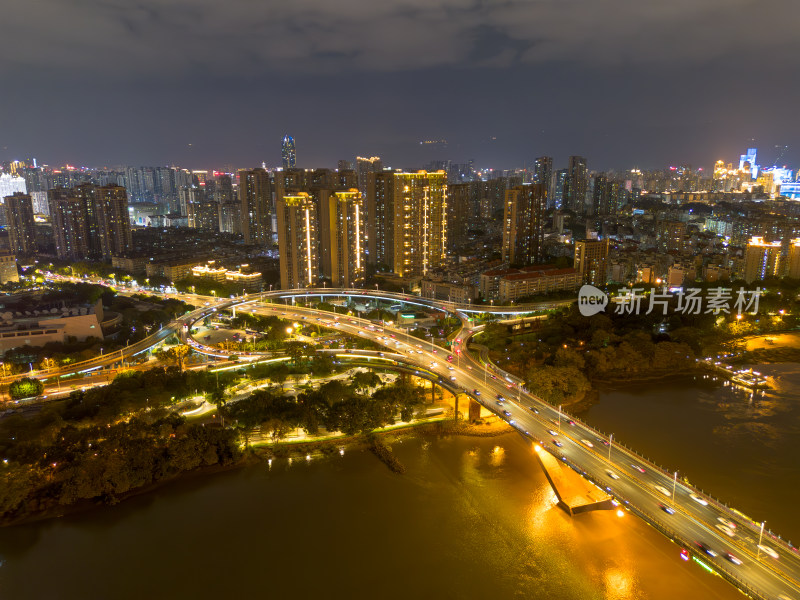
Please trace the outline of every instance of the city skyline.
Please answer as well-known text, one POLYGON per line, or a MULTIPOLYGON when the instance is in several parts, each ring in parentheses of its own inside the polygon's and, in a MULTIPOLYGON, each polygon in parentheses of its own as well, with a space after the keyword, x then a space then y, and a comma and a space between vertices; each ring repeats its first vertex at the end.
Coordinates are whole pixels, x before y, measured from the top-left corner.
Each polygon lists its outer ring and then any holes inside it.
POLYGON ((513 1, 499 6, 459 2, 377 6, 357 0, 336 7, 316 0, 257 8, 238 0, 220 6, 191 3, 184 7, 158 0, 147 0, 134 7, 114 3, 65 5, 47 0, 35 7, 16 1, 4 13, 0 47, 7 58, 0 70, 8 85, 0 105, 5 115, 0 153, 7 160, 47 152, 52 163, 208 165, 227 160, 241 166, 280 165, 279 139, 290 131, 300 150, 299 167, 334 165, 339 158, 377 155, 402 169, 436 159, 469 160, 491 167, 531 165, 536 155, 553 155, 559 163, 569 155, 584 156, 598 169, 685 163, 706 165, 754 144, 765 150, 789 145, 785 162, 800 163, 800 149, 792 147, 800 128, 792 118, 800 91, 789 79, 800 55, 792 28, 799 6, 786 0, 763 3, 685 2, 658 8, 624 0, 601 6, 581 0, 568 11, 513 1), (71 90, 52 103, 52 88, 71 90))

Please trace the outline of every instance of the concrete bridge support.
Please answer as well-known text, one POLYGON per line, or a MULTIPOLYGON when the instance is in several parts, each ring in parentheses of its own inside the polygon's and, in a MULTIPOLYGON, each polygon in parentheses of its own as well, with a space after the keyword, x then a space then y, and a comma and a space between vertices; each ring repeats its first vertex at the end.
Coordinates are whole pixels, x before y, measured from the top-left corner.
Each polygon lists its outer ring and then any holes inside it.
POLYGON ((534 447, 536 456, 540 463, 549 482, 559 501, 559 506, 572 516, 576 514, 593 510, 610 510, 614 508, 611 497, 598 487, 582 477, 537 444, 534 447))

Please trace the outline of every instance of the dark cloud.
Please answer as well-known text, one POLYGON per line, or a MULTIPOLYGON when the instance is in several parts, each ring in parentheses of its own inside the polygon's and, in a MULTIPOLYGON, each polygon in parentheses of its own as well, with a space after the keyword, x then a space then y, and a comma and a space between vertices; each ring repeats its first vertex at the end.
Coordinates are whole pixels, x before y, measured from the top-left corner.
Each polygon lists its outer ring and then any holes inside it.
POLYGON ((673 159, 708 164, 724 152, 728 156, 754 136, 765 145, 790 144, 800 133, 795 114, 800 85, 790 77, 798 66, 800 5, 796 0, 414 0, 292 0, 6 0, 0 22, 0 71, 6 88, 0 96, 0 143, 16 156, 33 153, 59 160, 157 162, 276 163, 278 141, 285 130, 296 134, 300 156, 322 165, 363 152, 395 152, 396 162, 422 160, 417 141, 432 137, 449 139, 447 159, 474 158, 498 166, 520 166, 539 153, 585 153, 597 167, 652 165, 673 159))

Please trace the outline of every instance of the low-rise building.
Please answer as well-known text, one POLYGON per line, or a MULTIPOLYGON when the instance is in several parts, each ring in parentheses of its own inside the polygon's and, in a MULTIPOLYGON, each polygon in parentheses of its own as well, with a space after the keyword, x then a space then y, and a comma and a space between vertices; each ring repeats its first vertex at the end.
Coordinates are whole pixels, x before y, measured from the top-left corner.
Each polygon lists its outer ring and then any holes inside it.
POLYGON ((13 348, 24 346, 43 346, 50 342, 67 342, 70 337, 82 342, 91 337, 103 339, 104 335, 102 327, 104 318, 102 303, 99 301, 94 305, 63 306, 59 308, 48 308, 19 311, 7 311, 0 314, 0 353, 13 348))
POLYGON ((0 284, 11 282, 19 282, 19 274, 18 272, 16 258, 14 254, 2 253, 0 256, 0 284))
POLYGON ((532 270, 534 268, 528 266, 527 270, 503 276, 499 281, 499 298, 501 302, 510 302, 529 296, 567 290, 577 290, 583 281, 580 275, 574 268, 558 269, 552 268, 548 269, 532 270))
POLYGON ((464 304, 472 303, 475 297, 475 290, 474 286, 461 284, 457 284, 427 279, 421 280, 421 297, 464 304))

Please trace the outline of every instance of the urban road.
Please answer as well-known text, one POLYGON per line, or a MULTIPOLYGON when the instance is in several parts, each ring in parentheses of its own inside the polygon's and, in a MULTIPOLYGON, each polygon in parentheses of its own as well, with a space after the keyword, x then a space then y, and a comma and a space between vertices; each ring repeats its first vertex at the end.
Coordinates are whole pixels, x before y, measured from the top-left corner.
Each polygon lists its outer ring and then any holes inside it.
MULTIPOLYGON (((508 422, 533 443, 537 443, 606 490, 637 515, 685 548, 686 555, 710 568, 754 598, 800 599, 800 556, 796 550, 781 540, 770 535, 741 513, 718 503, 659 467, 588 426, 569 417, 526 391, 521 381, 486 362, 479 362, 466 351, 455 354, 452 362, 447 361, 448 351, 431 343, 409 335, 403 329, 376 325, 370 321, 294 305, 295 299, 311 296, 378 300, 423 306, 458 316, 464 325, 453 342, 463 348, 479 327, 472 328, 467 313, 490 312, 506 315, 520 315, 556 307, 564 303, 546 303, 514 307, 479 307, 429 300, 412 295, 360 290, 313 290, 279 291, 222 300, 208 297, 184 295, 180 298, 204 305, 179 318, 147 338, 120 351, 63 369, 54 369, 30 373, 41 378, 49 378, 107 367, 153 347, 174 333, 185 336, 192 324, 215 312, 234 307, 255 314, 274 315, 336 329, 374 342, 387 348, 386 353, 356 352, 377 359, 409 365, 438 375, 445 388, 456 385, 484 406, 508 422)), ((191 340, 196 350, 222 357, 226 354, 191 340)), ((255 360, 259 355, 238 352, 239 360, 255 360)))

